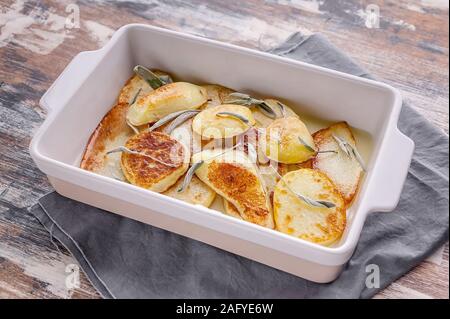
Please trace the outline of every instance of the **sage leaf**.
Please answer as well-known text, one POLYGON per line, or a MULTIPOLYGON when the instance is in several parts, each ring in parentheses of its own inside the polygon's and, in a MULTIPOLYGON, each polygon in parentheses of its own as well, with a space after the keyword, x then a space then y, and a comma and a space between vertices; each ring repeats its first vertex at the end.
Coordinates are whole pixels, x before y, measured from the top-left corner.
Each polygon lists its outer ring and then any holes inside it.
POLYGON ((173 130, 186 121, 191 118, 198 114, 201 111, 195 110, 187 110, 189 111, 184 111, 184 112, 176 117, 165 129, 165 133, 170 134, 173 130))
POLYGON ((203 160, 193 164, 189 169, 186 174, 182 184, 180 188, 177 189, 177 192, 182 192, 187 188, 191 181, 195 172, 204 162, 203 160))
POLYGON ((334 139, 335 139, 339 146, 349 158, 356 160, 360 166, 363 171, 366 171, 365 165, 363 160, 360 154, 355 147, 354 147, 348 142, 342 138, 339 137, 335 135, 332 135, 334 139))
POLYGON ((225 103, 228 104, 236 104, 249 107, 255 105, 267 116, 271 118, 276 118, 276 114, 270 106, 262 100, 257 99, 253 98, 247 94, 242 93, 238 92, 235 92, 228 95, 227 99, 225 99, 225 103))
POLYGON ((275 168, 274 169, 272 165, 268 165, 277 175, 284 183, 290 192, 291 192, 298 198, 308 204, 315 207, 328 208, 333 208, 337 206, 334 203, 326 201, 318 200, 314 200, 296 192, 292 189, 275 168))
POLYGON ((134 67, 133 71, 140 77, 145 81, 154 89, 156 89, 166 84, 155 74, 151 71, 143 66, 139 65, 138 65, 134 67))
POLYGON ((313 152, 315 153, 316 151, 314 148, 309 145, 299 136, 298 137, 298 138, 301 144, 305 146, 305 147, 308 151, 313 152))
POLYGON ((124 146, 120 146, 116 148, 107 152, 106 151, 106 155, 119 152, 124 152, 128 154, 137 155, 149 158, 153 160, 154 161, 169 167, 177 167, 180 165, 178 164, 167 163, 163 161, 148 154, 142 153, 138 151, 132 150, 124 146))
POLYGON ((142 90, 142 88, 140 88, 135 95, 132 100, 129 104, 130 105, 131 105, 135 103, 139 95, 142 90))
POLYGON ((221 117, 232 117, 237 119, 247 124, 249 123, 249 120, 245 117, 239 114, 231 112, 218 112, 216 115, 216 116, 221 117))
POLYGON ((151 131, 155 130, 155 129, 160 127, 173 120, 182 114, 188 111, 189 110, 181 110, 183 111, 179 111, 172 113, 171 113, 164 117, 159 120, 152 125, 149 129, 151 131))

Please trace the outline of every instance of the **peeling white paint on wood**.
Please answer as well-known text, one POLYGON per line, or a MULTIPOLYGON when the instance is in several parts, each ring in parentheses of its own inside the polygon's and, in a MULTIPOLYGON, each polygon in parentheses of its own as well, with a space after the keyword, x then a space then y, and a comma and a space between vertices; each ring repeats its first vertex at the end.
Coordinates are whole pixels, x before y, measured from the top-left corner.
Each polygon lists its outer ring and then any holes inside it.
POLYGON ((99 44, 99 46, 103 46, 106 44, 113 34, 115 30, 99 23, 95 21, 91 21, 89 20, 84 22, 84 24, 88 30, 91 37, 91 38, 99 44))
POLYGON ((430 262, 438 266, 442 265, 444 257, 444 255, 445 245, 444 245, 438 249, 430 256, 425 260, 429 262, 430 262))
POLYGON ((447 9, 448 11, 449 7, 449 1, 447 0, 421 0, 421 4, 426 7, 440 9, 444 10, 447 9))
POLYGON ((408 3, 407 5, 406 3, 406 7, 408 10, 420 13, 424 13, 425 12, 422 7, 416 4, 412 3, 408 3))
MULTIPOLYGON (((390 299, 432 299, 432 297, 430 296, 415 290, 398 284, 394 282, 389 287, 389 291, 390 293, 388 297, 390 299)), ((375 299, 382 297, 378 295, 374 297, 376 298, 375 299)))
POLYGON ((38 8, 33 10, 27 14, 22 13, 26 2, 22 0, 18 0, 3 12, 0 12, 0 48, 12 43, 16 44, 35 53, 45 55, 50 53, 68 38, 72 38, 70 30, 65 28, 66 17, 57 14, 49 10, 44 12, 38 8))
POLYGON ((394 21, 393 24, 394 25, 398 26, 402 28, 407 29, 411 31, 416 31, 416 29, 415 25, 408 23, 402 20, 396 20, 398 21, 394 21))
MULTIPOLYGON (((19 247, 14 247, 10 245, 0 242, 0 256, 7 259, 23 269, 24 274, 48 284, 45 289, 54 295, 63 298, 68 298, 70 295, 70 291, 65 286, 65 281, 68 274, 65 271, 67 265, 72 264, 77 264, 73 257, 49 251, 39 255, 31 255, 19 247)), ((34 249, 31 247, 27 247, 27 250, 34 249)))
POLYGON ((320 7, 323 3, 325 1, 313 0, 268 0, 268 2, 272 2, 276 3, 280 5, 286 5, 311 13, 317 14, 321 14, 324 12, 320 11, 320 7))

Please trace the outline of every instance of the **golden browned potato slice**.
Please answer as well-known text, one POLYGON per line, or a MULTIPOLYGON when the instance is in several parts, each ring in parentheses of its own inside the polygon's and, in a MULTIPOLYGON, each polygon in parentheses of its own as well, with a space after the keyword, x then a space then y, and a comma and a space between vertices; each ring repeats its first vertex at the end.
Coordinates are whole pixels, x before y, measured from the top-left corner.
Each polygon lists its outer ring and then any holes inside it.
MULTIPOLYGON (((153 91, 152 87, 144 80, 140 77, 138 75, 134 75, 134 76, 130 78, 126 84, 122 89, 119 95, 118 102, 123 103, 132 104, 140 98, 144 96, 153 91)), ((161 71, 153 70, 153 73, 158 76, 168 76, 168 74, 161 71)))
POLYGON ((267 127, 264 141, 266 142, 265 148, 267 157, 278 162, 288 164, 302 163, 313 157, 316 153, 315 148, 314 141, 306 126, 299 118, 290 116, 292 117, 281 118, 276 120, 267 127))
POLYGON ((138 98, 136 102, 131 106, 127 114, 127 118, 130 123, 137 126, 156 121, 167 115, 178 111, 198 108, 207 101, 207 94, 205 89, 197 85, 185 82, 174 82, 160 87, 143 96, 138 98))
POLYGON ((122 152, 121 159, 121 163, 122 171, 128 181, 133 184, 156 192, 163 192, 176 183, 179 178, 185 173, 189 165, 188 151, 184 145, 166 134, 160 132, 144 131, 130 138, 125 145, 125 147, 141 154, 133 154, 122 152))
POLYGON ((220 85, 212 84, 208 84, 206 85, 202 85, 202 87, 206 89, 208 100, 205 104, 202 105, 201 109, 211 108, 212 107, 220 105, 225 103, 225 101, 229 94, 233 93, 234 91, 230 89, 220 85))
POLYGON ((227 104, 213 107, 204 110, 197 115, 195 117, 193 121, 193 131, 198 134, 207 139, 214 139, 229 138, 241 134, 246 131, 256 123, 249 108, 244 106, 227 104), (244 118, 248 121, 247 123, 235 117, 224 115, 227 113, 235 114, 244 118), (219 114, 225 114, 222 116, 219 114))
POLYGON ((242 218, 239 212, 236 207, 224 198, 223 197, 223 202, 224 212, 225 214, 242 220, 242 218))
POLYGON ((337 142, 333 137, 334 135, 346 141, 356 148, 356 142, 354 137, 348 124, 343 122, 332 125, 328 128, 321 130, 313 134, 315 143, 319 151, 325 151, 334 150, 338 154, 328 153, 317 154, 313 162, 313 168, 321 171, 327 175, 334 183, 343 196, 347 205, 351 204, 357 192, 359 184, 363 174, 363 170, 355 158, 348 156, 339 146, 337 142))
POLYGON ((196 175, 204 182, 237 208, 241 217, 245 220, 269 228, 273 228, 274 224, 269 200, 258 172, 255 166, 243 151, 230 150, 225 153, 219 149, 217 150, 208 150, 195 154, 192 160, 194 164, 203 160, 204 162, 196 171, 196 175))
MULTIPOLYGON (((142 96, 153 90, 148 83, 141 79, 139 76, 135 75, 129 79, 121 90, 118 99, 118 103, 104 116, 91 136, 85 149, 85 152, 80 164, 81 168, 97 173, 101 175, 121 180, 125 180, 120 165, 120 153, 114 153, 106 156, 107 151, 114 149, 125 144, 128 139, 134 134, 133 130, 126 124, 126 116, 130 103, 134 101, 137 95, 142 96)), ((153 71, 158 75, 169 75, 160 71, 153 71)))
MULTIPOLYGON (((278 100, 272 99, 265 99, 264 101, 270 106, 275 113, 277 118, 287 117, 291 116, 298 117, 298 115, 289 107, 283 104, 283 106, 281 107, 278 100), (284 108, 284 112, 283 109, 281 109, 284 108)), ((274 121, 275 120, 265 115, 258 107, 252 108, 252 113, 255 119, 257 127, 264 128, 270 125, 274 121)))
POLYGON ((341 195, 329 178, 324 174, 318 171, 310 169, 301 169, 286 174, 278 183, 275 189, 274 196, 274 216, 277 230, 290 235, 322 245, 330 245, 338 240, 343 234, 346 224, 346 219, 345 202, 341 195), (335 207, 329 208, 312 206, 296 196, 293 192, 314 200, 320 200, 334 203, 335 207))
POLYGON ((88 142, 82 159, 80 165, 81 168, 87 170, 106 176, 121 180, 125 179, 121 171, 120 164, 120 153, 106 155, 106 152, 123 145, 133 134, 133 132, 126 123, 124 119, 128 108, 128 104, 122 103, 115 106, 109 111, 101 121, 91 136, 88 142))
POLYGON ((166 191, 162 194, 193 204, 202 205, 208 207, 211 205, 215 198, 216 193, 211 188, 201 181, 198 177, 194 176, 189 184, 186 189, 182 192, 177 191, 181 186, 183 184, 184 176, 183 176, 171 187, 166 191))

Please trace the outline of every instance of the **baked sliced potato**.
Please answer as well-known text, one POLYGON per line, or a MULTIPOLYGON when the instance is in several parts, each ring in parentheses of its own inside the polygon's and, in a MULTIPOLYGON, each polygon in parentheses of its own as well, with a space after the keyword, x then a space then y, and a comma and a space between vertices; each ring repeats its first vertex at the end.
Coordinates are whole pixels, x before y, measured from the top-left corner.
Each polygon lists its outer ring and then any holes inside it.
POLYGON ((356 149, 356 142, 349 125, 345 122, 341 122, 321 130, 313 134, 315 143, 319 151, 327 151, 332 150, 337 153, 320 153, 312 160, 313 168, 318 170, 326 174, 331 179, 343 196, 347 206, 351 204, 357 192, 363 173, 363 169, 356 159, 352 156, 348 156, 339 145, 333 135, 347 142, 356 149))
POLYGON ((225 104, 209 108, 208 108, 196 115, 193 121, 193 131, 206 139, 215 139, 230 138, 243 133, 255 124, 255 121, 251 111, 247 107, 238 105, 225 104))
POLYGON ((224 104, 228 95, 234 92, 234 91, 226 87, 220 85, 214 84, 207 84, 201 86, 206 89, 208 99, 206 103, 201 106, 201 110, 205 109, 224 104))
POLYGON ((176 183, 179 178, 187 171, 189 164, 189 152, 183 144, 172 138, 168 135, 160 132, 149 131, 145 131, 135 135, 128 140, 125 145, 127 149, 137 153, 122 152, 121 159, 121 166, 123 174, 130 183, 156 192, 163 192, 176 183))
POLYGON ((323 245, 330 245, 338 240, 343 234, 346 224, 346 216, 345 201, 330 179, 324 174, 318 171, 310 169, 300 169, 300 170, 289 172, 279 181, 275 189, 274 196, 274 214, 276 229, 284 233, 312 242, 323 245), (331 208, 314 206, 301 199, 297 194, 299 194, 313 200, 327 201, 333 203, 335 206, 331 208))
MULTIPOLYGON (((289 107, 277 100, 273 99, 265 99, 264 102, 274 111, 276 118, 280 118, 292 116, 297 117, 299 116, 289 107)), ((269 126, 275 119, 269 117, 262 112, 260 108, 252 108, 252 113, 254 117, 256 122, 255 126, 262 128, 269 126)))
MULTIPOLYGON (((118 102, 102 119, 91 136, 85 149, 82 160, 80 164, 81 168, 106 176, 121 180, 125 180, 120 167, 120 153, 106 155, 107 151, 111 150, 123 145, 131 136, 135 134, 126 121, 126 116, 130 105, 140 97, 152 91, 151 86, 137 75, 135 75, 129 79, 121 90, 118 98, 118 102)), ((168 74, 160 71, 153 71, 156 75, 161 76, 170 77, 168 74)), ((138 128, 143 130, 143 127, 138 128)))
POLYGON ((298 117, 291 116, 288 117, 277 119, 268 126, 266 130, 265 142, 266 156, 271 159, 278 162, 288 164, 302 163, 313 157, 316 153, 314 141, 306 126, 298 117))
MULTIPOLYGON (((126 103, 130 105, 137 101, 141 97, 145 96, 154 89, 143 79, 139 75, 135 75, 130 78, 120 92, 118 100, 119 103, 126 103)), ((170 77, 168 74, 157 70, 153 70, 153 73, 158 76, 170 77)))
POLYGON ((178 191, 182 185, 184 178, 182 177, 172 186, 166 191, 162 194, 193 204, 202 205, 206 207, 210 206, 214 200, 216 195, 215 191, 208 186, 204 183, 197 177, 193 176, 188 186, 181 192, 178 191))
POLYGON ((239 212, 235 206, 224 198, 223 199, 223 204, 224 212, 225 214, 242 220, 242 218, 239 212))
POLYGON ((200 179, 228 201, 235 206, 242 218, 247 221, 269 228, 274 228, 274 223, 270 203, 261 178, 255 166, 244 152, 233 150, 224 151, 220 149, 208 150, 195 154, 192 159, 193 163, 203 162, 195 172, 200 179))
POLYGON ((160 87, 137 99, 135 103, 130 106, 127 115, 127 120, 133 125, 137 126, 156 121, 167 115, 181 110, 196 109, 200 107, 207 101, 207 94, 206 89, 191 83, 183 82, 174 82, 160 87))

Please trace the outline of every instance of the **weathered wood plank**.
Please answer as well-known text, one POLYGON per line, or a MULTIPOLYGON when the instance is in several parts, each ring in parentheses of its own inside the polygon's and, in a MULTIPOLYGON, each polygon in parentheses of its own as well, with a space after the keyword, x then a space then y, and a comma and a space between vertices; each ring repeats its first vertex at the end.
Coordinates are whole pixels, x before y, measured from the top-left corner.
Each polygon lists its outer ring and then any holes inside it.
MULTIPOLYGON (((0 0, 0 142, 0 298, 26 297, 33 298, 99 297, 83 275, 81 288, 72 294, 65 289, 65 265, 75 262, 64 249, 56 250, 42 226, 24 210, 51 189, 44 175, 36 169, 28 154, 28 145, 33 132, 45 118, 45 113, 38 105, 39 98, 78 51, 95 49, 103 45, 116 28, 128 23, 147 23, 263 50, 279 43, 291 33, 297 31, 306 33, 323 32, 339 47, 347 52, 371 73, 402 90, 406 100, 442 130, 448 133, 448 16, 448 7, 443 1, 333 0, 295 0, 205 1, 197 0, 151 1, 78 1, 81 17, 79 29, 69 29, 64 25, 67 15, 66 6, 72 4, 71 0, 58 1, 0 0), (368 4, 380 5, 381 17, 380 29, 365 28, 365 9, 368 4)), ((448 245, 441 265, 425 262, 379 294, 376 298, 417 297, 448 298, 448 245)))

